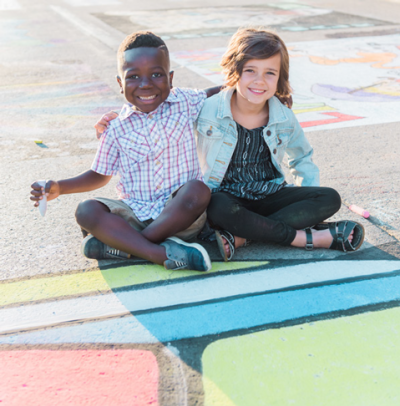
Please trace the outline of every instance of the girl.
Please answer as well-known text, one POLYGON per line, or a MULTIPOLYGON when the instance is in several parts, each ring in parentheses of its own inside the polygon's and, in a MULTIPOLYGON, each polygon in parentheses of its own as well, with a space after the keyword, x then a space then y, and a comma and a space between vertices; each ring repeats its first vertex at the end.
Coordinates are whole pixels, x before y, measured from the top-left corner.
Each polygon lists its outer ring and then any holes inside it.
POLYGON ((363 225, 350 221, 343 221, 319 224, 338 211, 341 205, 341 198, 335 190, 319 186, 319 171, 312 159, 313 151, 292 111, 278 100, 290 99, 289 70, 289 57, 285 44, 276 34, 262 29, 245 28, 240 30, 233 36, 221 62, 225 78, 226 89, 205 101, 197 123, 198 141, 198 154, 205 181, 212 191, 212 198, 207 211, 210 224, 217 229, 215 233, 222 257, 226 261, 231 259, 236 248, 245 245, 247 241, 252 240, 304 247, 308 250, 318 247, 349 251, 357 250, 362 244, 364 237, 363 225), (282 160, 286 152, 290 170, 298 187, 286 184, 282 168, 282 160))

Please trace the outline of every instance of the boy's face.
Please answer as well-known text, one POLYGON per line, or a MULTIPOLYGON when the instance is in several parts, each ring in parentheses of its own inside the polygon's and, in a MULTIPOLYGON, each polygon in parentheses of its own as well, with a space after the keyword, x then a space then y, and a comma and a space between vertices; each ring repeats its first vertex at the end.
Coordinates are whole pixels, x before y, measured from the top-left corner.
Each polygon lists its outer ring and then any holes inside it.
POLYGON ((162 103, 166 100, 170 92, 172 85, 173 72, 169 72, 169 58, 167 52, 160 48, 144 47, 130 49, 124 52, 124 59, 122 63, 119 67, 120 76, 116 76, 122 92, 125 96, 126 100, 136 107, 139 110, 146 113, 153 111, 162 103))

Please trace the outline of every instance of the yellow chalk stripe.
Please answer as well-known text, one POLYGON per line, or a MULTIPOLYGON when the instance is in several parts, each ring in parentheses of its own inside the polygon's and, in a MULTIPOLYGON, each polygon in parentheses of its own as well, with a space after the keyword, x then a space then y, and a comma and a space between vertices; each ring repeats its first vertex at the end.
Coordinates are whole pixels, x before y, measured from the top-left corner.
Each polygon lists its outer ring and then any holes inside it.
POLYGON ((324 106, 322 107, 309 108, 299 109, 295 109, 292 111, 296 114, 307 112, 325 111, 330 111, 337 110, 328 106, 324 106))
MULTIPOLYGON (((55 275, 44 278, 30 279, 0 284, 0 306, 10 305, 14 303, 23 303, 48 299, 55 299, 63 296, 84 295, 101 291, 110 291, 115 288, 133 285, 187 277, 200 274, 195 271, 167 271, 161 266, 150 264, 143 264, 141 265, 131 265, 124 267, 111 268, 101 271, 92 271, 73 274, 55 275)), ((267 261, 256 261, 254 262, 246 262, 214 263, 212 270, 207 273, 228 271, 254 267, 267 264, 267 261)))

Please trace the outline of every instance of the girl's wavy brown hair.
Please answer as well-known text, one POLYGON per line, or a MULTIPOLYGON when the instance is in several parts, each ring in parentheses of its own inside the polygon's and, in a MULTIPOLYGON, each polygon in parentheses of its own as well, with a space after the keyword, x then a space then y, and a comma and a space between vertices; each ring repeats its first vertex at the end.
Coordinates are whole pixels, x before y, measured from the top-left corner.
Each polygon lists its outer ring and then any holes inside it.
POLYGON ((280 73, 277 88, 276 95, 284 98, 289 97, 292 90, 289 83, 289 57, 287 49, 283 41, 279 36, 272 32, 264 29, 250 28, 242 28, 237 31, 231 39, 227 50, 223 56, 220 64, 225 75, 225 86, 229 88, 234 87, 238 81, 243 71, 243 68, 247 61, 254 59, 266 59, 271 57, 278 53, 281 55, 281 60, 280 73))

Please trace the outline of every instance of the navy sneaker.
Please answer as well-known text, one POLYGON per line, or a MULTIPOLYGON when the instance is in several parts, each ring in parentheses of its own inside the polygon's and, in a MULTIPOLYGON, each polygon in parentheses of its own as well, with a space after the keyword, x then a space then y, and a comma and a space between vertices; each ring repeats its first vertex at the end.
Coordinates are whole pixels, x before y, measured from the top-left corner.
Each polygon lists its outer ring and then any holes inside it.
POLYGON ((205 272, 211 270, 211 261, 207 252, 202 246, 196 243, 188 243, 183 241, 176 237, 171 237, 160 244, 166 248, 166 254, 168 259, 164 262, 164 267, 168 270, 195 270, 205 272))
POLYGON ((88 235, 83 239, 81 246, 81 251, 84 256, 88 258, 95 259, 130 259, 131 255, 121 251, 113 248, 103 243, 96 238, 92 235, 88 235))

